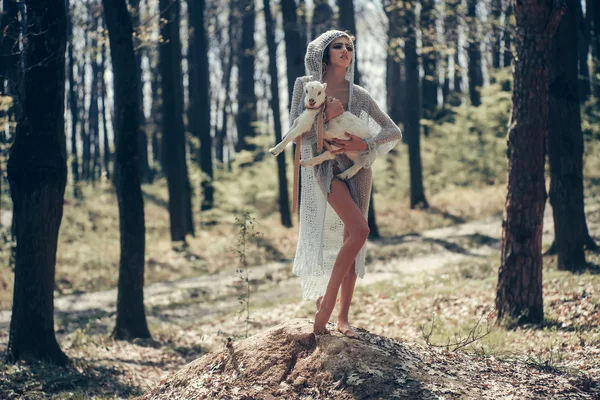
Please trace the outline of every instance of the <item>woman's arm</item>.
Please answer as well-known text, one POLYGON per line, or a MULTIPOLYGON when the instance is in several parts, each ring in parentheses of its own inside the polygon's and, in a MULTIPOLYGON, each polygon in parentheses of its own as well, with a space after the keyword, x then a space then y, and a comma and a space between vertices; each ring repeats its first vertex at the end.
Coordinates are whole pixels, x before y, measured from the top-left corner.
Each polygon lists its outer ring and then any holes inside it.
POLYGON ((399 128, 387 114, 381 110, 375 101, 368 92, 364 91, 368 98, 369 107, 367 111, 371 119, 378 124, 381 128, 378 134, 373 137, 364 139, 368 146, 370 153, 371 163, 377 155, 384 154, 390 151, 402 138, 402 134, 399 128))

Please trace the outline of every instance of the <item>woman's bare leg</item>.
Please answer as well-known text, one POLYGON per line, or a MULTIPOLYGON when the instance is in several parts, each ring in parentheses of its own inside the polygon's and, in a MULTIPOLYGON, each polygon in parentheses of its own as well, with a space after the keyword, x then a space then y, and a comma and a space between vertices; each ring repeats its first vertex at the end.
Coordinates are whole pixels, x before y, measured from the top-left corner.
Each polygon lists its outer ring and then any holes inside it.
POLYGON ((361 211, 352 198, 348 189, 345 183, 337 179, 333 179, 331 183, 331 190, 328 196, 328 202, 337 214, 344 224, 345 229, 348 231, 348 237, 343 244, 338 253, 327 288, 315 317, 314 329, 315 333, 320 333, 326 331, 325 326, 335 306, 338 292, 343 281, 363 245, 367 239, 369 232, 368 224, 361 211))
MULTIPOLYGON (((338 314, 337 327, 338 331, 349 337, 358 337, 357 333, 351 328, 348 320, 350 307, 355 285, 357 278, 355 267, 355 260, 348 270, 341 284, 340 305, 340 309, 338 314)), ((346 239, 348 235, 346 228, 344 231, 344 239, 346 239)))

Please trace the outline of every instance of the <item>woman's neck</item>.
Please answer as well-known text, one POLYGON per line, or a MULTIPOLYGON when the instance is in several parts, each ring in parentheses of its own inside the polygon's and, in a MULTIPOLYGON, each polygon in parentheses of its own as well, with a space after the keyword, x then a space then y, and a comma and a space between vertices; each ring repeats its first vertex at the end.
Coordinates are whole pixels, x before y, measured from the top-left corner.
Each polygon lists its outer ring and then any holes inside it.
POLYGON ((346 83, 345 75, 346 73, 346 69, 342 67, 330 65, 327 69, 327 71, 322 80, 329 85, 340 86, 346 83))

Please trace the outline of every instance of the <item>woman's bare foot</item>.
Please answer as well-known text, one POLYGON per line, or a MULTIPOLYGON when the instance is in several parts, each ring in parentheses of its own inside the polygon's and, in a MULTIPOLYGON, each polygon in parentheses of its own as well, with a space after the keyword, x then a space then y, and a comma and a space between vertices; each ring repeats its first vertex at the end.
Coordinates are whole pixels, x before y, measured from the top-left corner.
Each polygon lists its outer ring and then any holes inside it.
POLYGON ((336 327, 336 329, 346 337, 358 339, 359 337, 358 333, 351 327, 347 321, 340 321, 338 320, 336 327))
POLYGON ((322 305, 322 298, 319 299, 317 299, 317 305, 318 309, 315 315, 315 320, 313 330, 315 334, 327 334, 331 332, 325 327, 333 310, 334 309, 328 310, 328 307, 322 305))

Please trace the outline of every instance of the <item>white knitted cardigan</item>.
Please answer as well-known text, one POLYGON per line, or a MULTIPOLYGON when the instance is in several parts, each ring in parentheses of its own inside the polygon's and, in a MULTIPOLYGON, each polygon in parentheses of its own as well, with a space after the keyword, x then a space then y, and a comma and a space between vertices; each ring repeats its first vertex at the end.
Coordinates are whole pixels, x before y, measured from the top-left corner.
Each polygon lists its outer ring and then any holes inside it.
MULTIPOLYGON (((324 294, 338 253, 343 241, 344 225, 327 201, 327 195, 330 191, 334 161, 342 171, 351 166, 352 162, 344 155, 340 153, 335 160, 330 160, 317 166, 301 169, 300 221, 297 248, 292 271, 302 279, 302 299, 314 299, 324 294)), ((371 137, 366 139, 369 149, 370 162, 353 177, 346 182, 353 199, 367 219, 372 183, 372 174, 370 166, 377 155, 386 153, 394 147, 402 137, 400 130, 387 114, 381 110, 367 91, 354 83, 355 57, 352 57, 352 63, 346 74, 346 79, 349 83, 349 111, 366 122, 370 128, 371 137)), ((290 113, 290 126, 304 109, 304 83, 315 80, 321 81, 323 52, 332 41, 341 36, 349 37, 344 32, 333 30, 324 33, 308 44, 305 60, 305 65, 309 75, 296 79, 290 113)), ((313 130, 303 135, 301 150, 301 159, 308 159, 317 155, 316 136, 313 124, 313 130)), ((356 259, 355 270, 360 278, 364 278, 366 246, 365 244, 356 259)))

